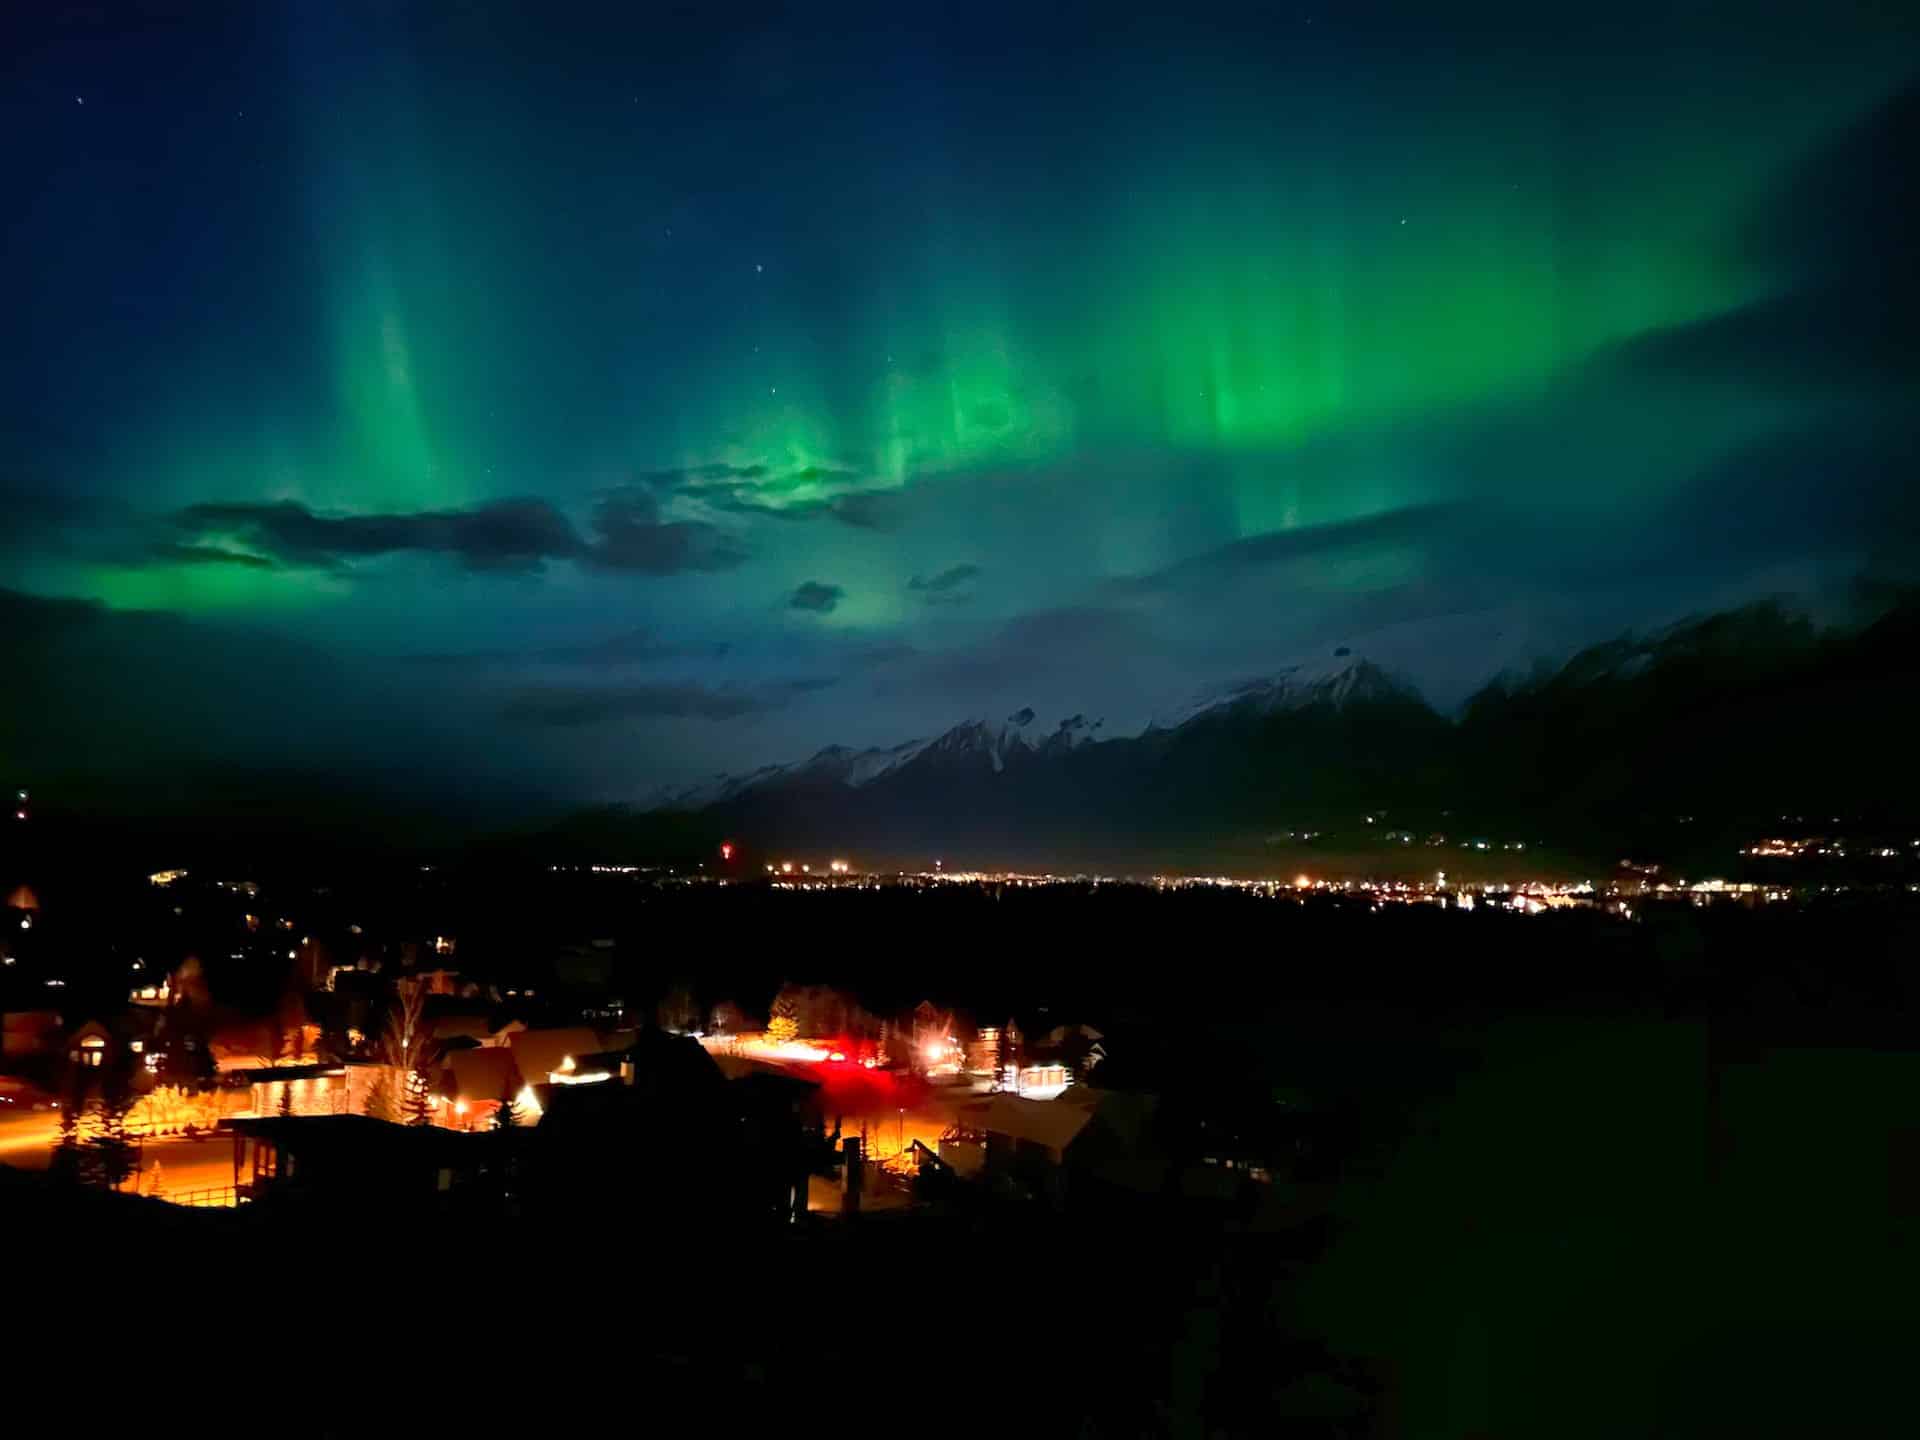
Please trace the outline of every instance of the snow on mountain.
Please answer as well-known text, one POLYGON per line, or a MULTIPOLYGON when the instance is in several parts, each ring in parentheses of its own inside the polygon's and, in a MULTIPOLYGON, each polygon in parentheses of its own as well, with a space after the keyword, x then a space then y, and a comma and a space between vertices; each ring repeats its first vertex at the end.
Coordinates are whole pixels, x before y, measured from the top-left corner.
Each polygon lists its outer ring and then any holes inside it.
POLYGON ((1150 730, 1174 731, 1205 716, 1244 715, 1270 715, 1324 704, 1339 709, 1356 702, 1408 697, 1414 693, 1374 663, 1357 657, 1338 656, 1325 660, 1298 663, 1266 676, 1206 688, 1181 707, 1155 718, 1150 730))
POLYGON ((647 810, 699 810, 776 779, 795 767, 777 764, 764 766, 743 774, 719 773, 694 782, 663 786, 650 794, 641 804, 647 810))
MULTIPOLYGON (((770 765, 740 776, 720 775, 698 783, 656 792, 648 807, 696 810, 776 785, 836 785, 858 790, 889 776, 954 770, 1003 774, 1011 764, 1058 757, 1102 739, 1101 721, 1078 714, 1062 719, 1050 733, 1034 730, 1035 712, 1027 706, 998 723, 973 718, 937 735, 886 748, 826 747, 806 759, 784 765, 770 765)), ((1207 717, 1273 714, 1326 703, 1336 708, 1370 700, 1409 697, 1414 693, 1370 661, 1338 654, 1327 660, 1298 663, 1268 676, 1210 688, 1184 706, 1157 719, 1148 731, 1173 731, 1207 717)))
POLYGON ((1055 730, 1037 739, 1027 730, 1036 716, 1026 707, 997 726, 981 719, 966 721, 937 736, 911 740, 892 747, 856 750, 842 745, 829 746, 800 761, 762 767, 742 775, 720 774, 692 784, 666 787, 653 793, 643 805, 649 809, 696 810, 779 784, 837 784, 856 790, 913 765, 946 769, 984 764, 993 773, 1001 773, 1017 758, 1059 755, 1096 739, 1102 722, 1077 714, 1061 721, 1055 730))

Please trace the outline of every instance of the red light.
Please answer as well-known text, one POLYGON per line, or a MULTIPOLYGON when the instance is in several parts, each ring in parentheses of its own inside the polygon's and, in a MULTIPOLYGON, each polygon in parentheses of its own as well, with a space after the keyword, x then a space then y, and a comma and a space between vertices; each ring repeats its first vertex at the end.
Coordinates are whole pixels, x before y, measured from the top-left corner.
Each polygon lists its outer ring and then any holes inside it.
POLYGON ((734 847, 731 842, 723 842, 720 847, 720 853, 723 860, 728 861, 732 859, 734 851, 734 847))

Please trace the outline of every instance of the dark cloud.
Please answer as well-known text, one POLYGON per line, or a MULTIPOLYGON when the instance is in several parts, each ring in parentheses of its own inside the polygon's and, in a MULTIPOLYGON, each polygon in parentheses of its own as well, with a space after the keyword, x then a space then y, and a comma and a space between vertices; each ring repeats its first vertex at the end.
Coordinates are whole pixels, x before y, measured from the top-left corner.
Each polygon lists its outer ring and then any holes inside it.
POLYGON ((734 494, 722 497, 702 496, 705 502, 729 513, 761 517, 791 522, 831 519, 857 529, 890 530, 898 523, 898 507, 886 496, 871 492, 852 492, 827 499, 789 504, 775 504, 748 494, 734 494))
POLYGON ((1722 569, 1754 568, 1785 558, 1868 547, 1887 553, 1909 553, 1920 544, 1920 496, 1912 485, 1913 463, 1920 454, 1920 414, 1894 416, 1875 422, 1850 419, 1769 434, 1701 470, 1664 502, 1644 552, 1678 573, 1700 566, 1703 551, 1722 569))
POLYGON ((1035 717, 1035 711, 1029 706, 1015 712, 1007 717, 1007 723, 1017 728, 1023 727, 1031 723, 1035 717))
POLYGON ((833 502, 832 515, 843 523, 858 528, 879 531, 892 531, 902 522, 904 503, 898 492, 865 491, 846 495, 833 502))
POLYGON ((1647 373, 1783 383, 1845 384, 1909 383, 1920 370, 1920 272, 1914 264, 1913 215, 1920 207, 1920 85, 1904 90, 1790 171, 1742 226, 1736 244, 1741 260, 1774 272, 1775 292, 1731 311, 1655 331, 1626 342, 1604 358, 1647 373))
POLYGON ((278 569, 280 563, 269 556, 254 554, 211 545, 194 545, 169 542, 155 542, 148 547, 147 554, 151 559, 163 562, 187 565, 229 565, 260 569, 278 569))
POLYGON ((187 533, 231 539, 270 559, 292 566, 339 570, 351 561, 410 551, 449 555, 471 570, 538 570, 551 559, 578 558, 584 550, 577 533, 557 508, 545 500, 526 498, 499 501, 464 510, 329 515, 314 512, 298 502, 196 504, 176 513, 174 522, 187 533))
POLYGON ((929 577, 915 574, 909 582, 909 589, 931 595, 949 593, 980 575, 980 566, 964 562, 929 577))
POLYGON ((745 562, 748 553, 731 536, 702 521, 664 521, 657 497, 645 487, 625 486, 603 494, 594 507, 591 523, 596 539, 581 554, 584 562, 598 569, 662 576, 691 571, 710 572, 731 569, 745 562))
POLYGON ((917 647, 903 642, 885 642, 859 647, 845 656, 844 662, 849 668, 857 669, 877 668, 901 663, 917 657, 922 653, 917 647))
POLYGON ((466 509, 358 514, 320 514, 297 502, 251 503, 214 502, 191 505, 172 516, 173 527, 196 538, 190 543, 162 542, 159 557, 182 563, 252 563, 340 571, 357 561, 410 552, 450 556, 468 570, 537 572, 553 561, 567 560, 601 570, 652 575, 721 570, 743 563, 747 554, 730 536, 703 522, 663 520, 657 499, 643 488, 625 487, 601 495, 590 516, 591 538, 583 538, 553 503, 533 498, 501 500, 466 509))
POLYGON ((1152 572, 1113 579, 1109 588, 1120 594, 1143 594, 1166 591, 1233 578, 1304 558, 1374 544, 1419 541, 1453 529, 1466 513, 1466 507, 1448 502, 1403 507, 1348 521, 1271 532, 1235 541, 1152 572))
POLYGON ((744 466, 712 464, 702 466, 652 471, 640 479, 650 493, 688 497, 713 510, 730 514, 795 522, 832 518, 857 529, 890 529, 895 518, 888 504, 880 496, 854 489, 863 479, 859 471, 815 464, 784 472, 763 464, 744 466), (794 502, 782 498, 797 487, 846 486, 845 493, 794 502))
POLYGON ((585 664, 646 663, 684 659, 721 659, 732 649, 727 642, 692 643, 665 640, 648 630, 636 630, 577 645, 553 647, 534 652, 534 658, 551 662, 585 664))
POLYGON ((1920 365, 1912 312, 1887 303, 1888 296, 1841 287, 1773 297, 1691 324, 1654 331, 1620 346, 1610 357, 1644 372, 1791 382, 1850 384, 1913 375, 1920 365))
POLYGON ((409 657, 413 663, 433 665, 541 664, 595 666, 659 663, 680 660, 719 660, 730 654, 731 646, 725 642, 681 642, 665 640, 648 630, 636 630, 581 644, 525 649, 494 649, 420 654, 409 657))
POLYGON ((760 464, 738 466, 725 463, 711 463, 699 466, 659 469, 640 475, 640 482, 652 487, 670 491, 738 481, 759 481, 773 473, 768 465, 760 464))
POLYGON ((616 720, 649 718, 723 721, 775 709, 783 702, 779 696, 745 691, 713 689, 691 684, 653 684, 614 688, 552 687, 527 691, 509 700, 502 711, 510 722, 541 727, 579 727, 616 720))
POLYGON ((798 586, 792 593, 787 602, 787 608, 820 613, 829 613, 836 609, 845 594, 844 588, 838 585, 809 580, 798 586))
POLYGON ((779 692, 798 696, 820 692, 836 687, 840 682, 840 677, 823 675, 801 677, 777 683, 774 689, 779 692))

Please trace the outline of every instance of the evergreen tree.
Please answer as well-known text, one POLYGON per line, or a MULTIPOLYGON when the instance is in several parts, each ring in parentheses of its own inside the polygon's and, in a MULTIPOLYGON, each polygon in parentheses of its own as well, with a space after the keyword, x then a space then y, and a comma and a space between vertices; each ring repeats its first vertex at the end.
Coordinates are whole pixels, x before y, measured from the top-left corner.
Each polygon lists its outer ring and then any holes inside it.
POLYGON ((428 1071, 424 1066, 411 1071, 408 1077, 405 1107, 407 1124, 417 1126, 425 1126, 433 1124, 432 1087, 428 1071))
POLYGON ((69 1181, 76 1181, 80 1178, 81 1160, 79 1125, 81 1104, 78 1087, 72 1087, 71 1093, 62 1099, 59 1106, 58 1135, 53 1151, 50 1168, 56 1177, 69 1181))
POLYGON ((774 1000, 766 1033, 767 1042, 778 1045, 788 1043, 798 1036, 797 1003, 787 991, 783 990, 774 1000))
POLYGON ((101 1188, 116 1189, 133 1173, 136 1163, 134 1147, 128 1137, 126 1121, 133 1099, 125 1077, 116 1066, 102 1076, 100 1093, 91 1115, 91 1131, 85 1142, 81 1167, 82 1181, 101 1188))
POLYGON ((513 1077, 509 1076, 493 1117, 493 1129, 498 1130, 509 1130, 517 1128, 522 1123, 513 1085, 513 1077))
POLYGON ((376 1066, 374 1076, 368 1088, 366 1102, 366 1113, 369 1117, 391 1122, 398 1121, 398 1106, 394 1090, 391 1066, 376 1066))

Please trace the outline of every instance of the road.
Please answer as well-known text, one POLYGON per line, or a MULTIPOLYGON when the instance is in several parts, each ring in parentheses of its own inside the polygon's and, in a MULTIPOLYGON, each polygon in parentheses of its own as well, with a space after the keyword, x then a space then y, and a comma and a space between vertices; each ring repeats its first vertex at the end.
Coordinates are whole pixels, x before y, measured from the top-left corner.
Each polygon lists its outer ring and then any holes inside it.
MULTIPOLYGON (((232 1138, 223 1136, 201 1139, 171 1138, 145 1141, 139 1148, 143 1170, 137 1181, 131 1179, 125 1188, 151 1192, 156 1170, 167 1193, 232 1186, 232 1138)), ((0 1107, 0 1163, 23 1170, 46 1170, 59 1131, 56 1113, 0 1107)))
POLYGON ((21 1169, 44 1169, 48 1166, 51 1148, 58 1135, 57 1115, 53 1112, 33 1110, 22 1106, 0 1105, 0 1163, 21 1169))

